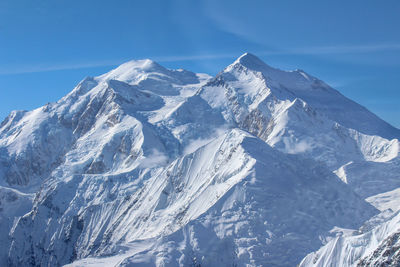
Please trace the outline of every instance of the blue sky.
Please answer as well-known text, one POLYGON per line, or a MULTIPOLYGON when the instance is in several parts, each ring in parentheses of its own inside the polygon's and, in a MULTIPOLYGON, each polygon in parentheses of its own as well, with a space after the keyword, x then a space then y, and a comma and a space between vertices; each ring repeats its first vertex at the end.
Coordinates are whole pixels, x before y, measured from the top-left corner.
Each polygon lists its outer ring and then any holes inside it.
POLYGON ((261 1, 175 0, 146 1, 124 0, 105 1, 101 0, 68 1, 58 0, 1 0, 0 5, 0 122, 12 109, 32 109, 57 100, 71 90, 83 77, 99 75, 130 59, 150 58, 169 68, 184 68, 197 72, 205 72, 214 75, 245 52, 251 52, 272 66, 287 70, 299 68, 323 80, 347 96, 366 107, 396 127, 400 126, 400 0, 372 1, 368 0, 356 1, 261 1))

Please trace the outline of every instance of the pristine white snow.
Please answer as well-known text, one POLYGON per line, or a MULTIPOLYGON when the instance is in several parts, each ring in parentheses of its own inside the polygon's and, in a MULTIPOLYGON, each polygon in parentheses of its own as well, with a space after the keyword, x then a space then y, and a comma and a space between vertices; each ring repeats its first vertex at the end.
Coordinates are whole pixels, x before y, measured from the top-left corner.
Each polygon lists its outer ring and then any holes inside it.
POLYGON ((32 111, 14 111, 0 124, 0 193, 14 192, 19 197, 9 205, 16 208, 0 210, 2 229, 0 239, 3 243, 0 265, 60 265, 71 263, 76 266, 123 265, 148 264, 152 266, 203 265, 262 265, 293 266, 309 253, 337 235, 345 236, 379 211, 398 204, 397 188, 400 188, 399 131, 324 83, 301 70, 285 71, 272 68, 251 54, 244 54, 215 77, 182 70, 169 70, 150 60, 130 61, 101 76, 86 78, 61 100, 32 111))

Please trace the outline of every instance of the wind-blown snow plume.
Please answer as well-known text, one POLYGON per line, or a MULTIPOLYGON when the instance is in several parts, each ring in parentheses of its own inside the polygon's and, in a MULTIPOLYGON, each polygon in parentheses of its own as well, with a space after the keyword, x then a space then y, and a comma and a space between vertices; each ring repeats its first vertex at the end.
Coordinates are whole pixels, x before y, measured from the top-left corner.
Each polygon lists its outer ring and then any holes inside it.
POLYGON ((153 149, 150 155, 146 156, 141 162, 140 165, 142 168, 146 168, 161 167, 165 165, 168 161, 168 157, 166 155, 155 149, 153 149))

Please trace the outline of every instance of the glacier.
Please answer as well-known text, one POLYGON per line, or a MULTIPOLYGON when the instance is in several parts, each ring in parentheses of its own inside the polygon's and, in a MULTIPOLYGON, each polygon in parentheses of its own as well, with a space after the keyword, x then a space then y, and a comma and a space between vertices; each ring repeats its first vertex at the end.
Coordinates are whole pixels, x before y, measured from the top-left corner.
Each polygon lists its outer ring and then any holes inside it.
POLYGON ((31 111, 13 111, 0 125, 0 262, 2 266, 213 266, 293 266, 301 262, 301 266, 352 266, 379 262, 390 245, 396 249, 397 231, 400 227, 396 209, 400 185, 399 141, 400 131, 325 83, 301 70, 283 71, 267 65, 254 55, 246 53, 213 77, 184 70, 170 70, 149 59, 130 61, 98 77, 87 77, 62 99, 31 111), (363 240, 365 249, 355 251, 356 240, 363 240), (379 238, 369 238, 379 233, 379 238))

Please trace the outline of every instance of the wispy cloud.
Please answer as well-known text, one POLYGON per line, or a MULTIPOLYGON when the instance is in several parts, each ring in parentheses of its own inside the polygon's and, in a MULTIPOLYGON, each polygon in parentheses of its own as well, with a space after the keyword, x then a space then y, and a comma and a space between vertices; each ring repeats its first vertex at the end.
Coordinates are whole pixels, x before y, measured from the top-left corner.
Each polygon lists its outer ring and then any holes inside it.
MULTIPOLYGON (((81 63, 83 62, 70 63, 48 64, 34 64, 30 65, 14 66, 0 67, 0 75, 34 73, 47 72, 64 70, 68 70, 90 68, 98 67, 117 66, 131 59, 116 59, 114 60, 110 60, 96 61, 81 63)), ((239 55, 231 53, 233 54, 209 54, 187 55, 179 55, 152 57, 147 57, 158 62, 177 62, 181 61, 204 60, 208 60, 228 58, 234 58, 239 55)))
POLYGON ((46 72, 63 70, 67 70, 80 69, 97 67, 112 66, 120 64, 127 60, 106 60, 104 61, 98 61, 86 62, 64 63, 50 64, 52 63, 44 64, 37 64, 17 66, 0 67, 0 75, 16 74, 33 73, 46 72))
MULTIPOLYGON (((259 56, 300 55, 326 55, 374 53, 375 52, 396 51, 400 51, 400 44, 372 44, 346 45, 338 44, 340 45, 300 47, 284 49, 285 50, 263 50, 253 52, 259 56)), ((79 69, 99 67, 116 66, 130 59, 116 59, 114 60, 104 60, 100 61, 68 63, 50 64, 40 64, 25 66, 14 66, 0 67, 0 75, 33 73, 79 69)), ((238 53, 211 53, 207 54, 179 55, 148 57, 160 63, 167 62, 191 61, 195 60, 198 61, 222 59, 234 59, 241 55, 238 53)))
MULTIPOLYGON (((271 35, 265 34, 266 30, 262 23, 260 23, 259 19, 254 19, 243 16, 241 12, 237 13, 228 8, 226 11, 221 13, 220 10, 224 8, 223 4, 210 0, 206 0, 204 3, 204 7, 207 12, 206 13, 210 20, 214 22, 216 27, 222 31, 232 34, 245 41, 263 46, 272 48, 271 35)), ((314 46, 293 48, 289 48, 278 51, 268 51, 267 54, 281 55, 296 54, 319 55, 337 54, 360 53, 366 53, 386 51, 396 51, 400 50, 400 43, 380 43, 378 44, 337 44, 325 46, 314 46)), ((261 15, 256 12, 265 9, 264 3, 255 1, 255 2, 246 7, 254 10, 256 14, 254 18, 258 18, 256 15, 261 15)))
POLYGON ((400 44, 362 44, 358 45, 342 45, 320 46, 315 46, 299 48, 291 49, 280 52, 283 54, 298 54, 321 55, 348 54, 369 53, 373 52, 394 51, 400 51, 400 44))
POLYGON ((220 54, 206 54, 190 55, 174 56, 156 57, 152 59, 159 62, 173 62, 182 61, 201 60, 205 60, 220 59, 236 57, 239 55, 235 53, 222 53, 220 54))

